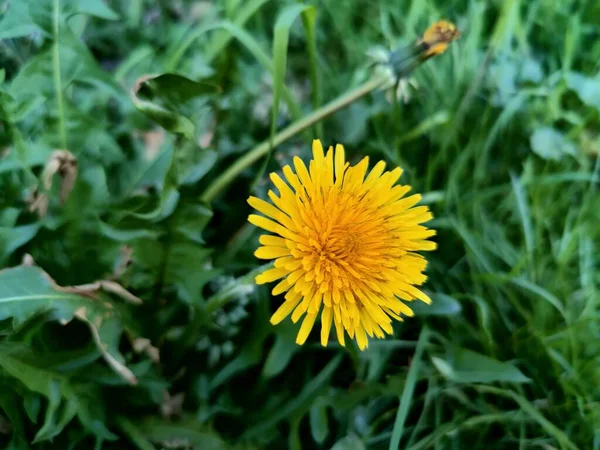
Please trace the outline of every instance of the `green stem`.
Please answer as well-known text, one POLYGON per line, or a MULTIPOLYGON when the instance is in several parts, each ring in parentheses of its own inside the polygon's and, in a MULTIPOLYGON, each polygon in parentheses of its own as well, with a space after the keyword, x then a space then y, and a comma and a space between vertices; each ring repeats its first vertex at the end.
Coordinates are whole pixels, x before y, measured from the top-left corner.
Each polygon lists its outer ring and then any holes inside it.
POLYGON ((64 105, 62 91, 62 87, 59 38, 60 12, 60 0, 54 0, 53 5, 53 33, 54 37, 53 50, 53 68, 54 82, 56 94, 58 118, 58 131, 61 145, 63 149, 68 149, 64 111, 64 105))
MULTIPOLYGON (((277 146, 292 137, 352 103, 358 99, 378 88, 385 82, 389 80, 388 75, 378 75, 351 91, 341 96, 301 119, 293 123, 289 126, 281 131, 273 137, 272 145, 277 146)), ((224 189, 242 172, 252 164, 262 157, 269 153, 270 145, 270 139, 267 139, 244 155, 235 162, 212 183, 201 196, 201 200, 208 203, 214 200, 217 195, 224 189)))

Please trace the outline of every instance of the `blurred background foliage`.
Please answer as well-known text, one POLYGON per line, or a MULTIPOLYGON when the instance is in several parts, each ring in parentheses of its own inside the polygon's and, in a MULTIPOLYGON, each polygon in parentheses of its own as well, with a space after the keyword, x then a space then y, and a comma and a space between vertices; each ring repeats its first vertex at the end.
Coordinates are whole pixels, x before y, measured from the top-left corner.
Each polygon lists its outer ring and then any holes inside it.
POLYGON ((599 316, 600 174, 600 3, 590 0, 452 0, 309 0, 305 2, 257 0, 7 0, 0 2, 0 388, 0 447, 10 449, 338 449, 600 449, 600 320, 599 316), (280 299, 270 297, 268 288, 255 286, 257 231, 246 225, 248 193, 266 194, 265 170, 277 171, 296 154, 308 159, 311 138, 344 143, 353 162, 365 155, 404 167, 403 183, 412 184, 434 211, 440 249, 429 256, 427 290, 435 302, 416 308, 417 316, 395 325, 395 338, 373 342, 365 353, 333 343, 322 349, 313 335, 304 347, 294 345, 295 326, 287 321, 273 328, 267 320, 280 299), (395 89, 375 91, 277 147, 268 162, 255 162, 209 203, 201 201, 203 193, 235 160, 278 130, 369 79, 371 54, 412 43, 431 23, 444 18, 455 22, 463 35, 445 54, 425 63, 395 89), (280 109, 273 115, 274 93, 280 109))

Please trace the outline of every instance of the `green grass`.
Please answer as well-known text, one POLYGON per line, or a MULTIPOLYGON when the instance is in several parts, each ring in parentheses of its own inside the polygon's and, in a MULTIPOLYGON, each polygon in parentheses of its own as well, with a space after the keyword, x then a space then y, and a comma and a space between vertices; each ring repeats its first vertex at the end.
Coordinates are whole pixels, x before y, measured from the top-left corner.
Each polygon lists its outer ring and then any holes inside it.
POLYGON ((126 0, 25 0, 0 3, 0 41, 0 264, 0 346, 0 449, 156 449, 169 448, 220 449, 519 449, 600 450, 600 192, 600 80, 600 7, 593 1, 454 1, 360 0, 278 1, 224 0, 217 2, 126 0), (433 210, 439 250, 429 255, 427 290, 435 302, 417 310, 416 317, 395 325, 394 338, 373 342, 365 353, 353 345, 320 347, 316 332, 302 348, 294 343, 297 327, 287 321, 273 328, 268 319, 280 301, 252 282, 258 232, 246 223, 248 194, 265 196, 268 171, 277 171, 297 154, 306 159, 314 135, 329 143, 342 142, 352 162, 365 155, 404 167, 404 178, 433 210), (377 89, 305 128, 296 121, 368 82, 371 71, 366 53, 376 46, 397 48, 415 40, 432 22, 444 18, 456 22, 462 38, 413 73, 408 102, 396 101, 377 89), (54 150, 67 148, 77 159, 77 179, 64 204, 59 197, 65 174, 57 173, 48 192, 42 184, 43 170, 54 150), (223 184, 221 174, 263 142, 260 158, 223 184), (114 281, 144 301, 141 306, 111 283, 63 293, 56 286, 86 285, 99 280, 114 281), (31 193, 50 199, 46 215, 31 210, 31 193), (287 129, 286 140, 270 150, 270 137, 287 129), (28 254, 39 268, 18 268, 28 254), (137 84, 143 75, 176 74, 137 84))

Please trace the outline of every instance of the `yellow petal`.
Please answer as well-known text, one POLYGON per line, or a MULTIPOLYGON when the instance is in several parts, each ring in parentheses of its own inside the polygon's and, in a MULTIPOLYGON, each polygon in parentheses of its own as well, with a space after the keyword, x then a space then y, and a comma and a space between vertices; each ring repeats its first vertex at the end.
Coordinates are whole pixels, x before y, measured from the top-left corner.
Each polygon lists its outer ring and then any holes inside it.
POLYGON ((290 287, 287 281, 285 279, 281 281, 273 288, 272 293, 272 295, 275 296, 280 294, 288 290, 289 290, 290 287))
POLYGON ((275 281, 287 275, 290 272, 286 269, 282 268, 272 268, 256 276, 255 281, 258 284, 263 284, 275 281))
POLYGON ((379 161, 372 169, 367 177, 366 181, 365 179, 365 184, 368 184, 380 178, 385 169, 386 165, 387 164, 383 161, 379 161))
POLYGON ((301 183, 299 179, 295 173, 294 173, 289 165, 287 165, 283 167, 283 172, 285 177, 288 181, 289 183, 294 189, 296 193, 301 193, 303 192, 303 188, 301 183))
POLYGON ((344 148, 341 144, 337 144, 335 150, 335 173, 336 181, 343 179, 345 168, 345 153, 344 148))
POLYGON ((249 222, 258 227, 266 230, 271 232, 279 234, 279 231, 282 227, 275 222, 266 218, 255 214, 251 214, 248 218, 249 222))
POLYGON ((324 307, 321 317, 322 326, 321 331, 321 343, 323 347, 327 346, 329 338, 333 317, 333 308, 324 307))
POLYGON ((302 324, 296 339, 296 344, 301 345, 305 343, 307 338, 314 325, 317 314, 307 314, 302 324))
POLYGON ((364 329, 362 326, 358 326, 355 331, 357 342, 360 350, 362 351, 368 347, 368 340, 364 329))
POLYGON ((270 176, 272 182, 278 189, 283 201, 287 196, 287 198, 294 197, 294 193, 291 189, 279 175, 275 173, 271 173, 270 176))
POLYGON ((325 165, 325 171, 326 177, 325 179, 328 186, 332 186, 334 184, 333 161, 333 148, 334 147, 330 146, 326 154, 325 159, 326 160, 325 165))
POLYGON ((282 321, 286 317, 287 317, 294 308, 301 300, 302 297, 299 293, 284 302, 276 311, 272 316, 270 320, 271 324, 276 325, 282 321))
POLYGON ((324 154, 322 145, 320 141, 321 140, 315 139, 312 144, 313 157, 316 162, 320 164, 324 158, 324 154))
POLYGON ((414 250, 428 251, 432 251, 437 249, 437 243, 432 241, 418 240, 420 241, 413 241, 413 243, 417 248, 414 250))
POLYGON ((339 305, 335 305, 334 308, 334 320, 336 331, 337 338, 340 344, 340 345, 345 346, 345 344, 344 329, 342 324, 340 310, 339 305))
POLYGON ((290 255, 290 251, 287 247, 264 246, 257 249, 254 254, 257 258, 264 259, 275 259, 281 257, 290 255))
POLYGON ((305 295, 303 300, 296 308, 292 314, 292 320, 295 324, 307 310, 310 303, 314 295, 314 293, 310 293, 307 295, 305 295))
POLYGON ((283 214, 281 211, 271 204, 263 200, 256 197, 250 196, 247 201, 249 205, 261 213, 272 218, 277 220, 278 217, 283 214))
POLYGON ((294 166, 300 180, 304 186, 310 190, 312 185, 312 180, 310 179, 310 175, 303 161, 299 157, 295 156, 293 160, 294 166))
POLYGON ((285 239, 282 238, 277 236, 267 235, 261 235, 259 239, 259 241, 262 245, 269 246, 286 247, 287 245, 285 239))

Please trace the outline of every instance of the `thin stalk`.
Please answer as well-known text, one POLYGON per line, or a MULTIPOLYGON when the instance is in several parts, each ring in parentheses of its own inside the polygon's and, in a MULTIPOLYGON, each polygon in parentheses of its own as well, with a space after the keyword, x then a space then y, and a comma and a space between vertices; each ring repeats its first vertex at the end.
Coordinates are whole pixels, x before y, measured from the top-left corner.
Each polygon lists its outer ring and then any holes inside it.
MULTIPOLYGON (((352 103, 360 98, 373 91, 390 79, 387 75, 380 75, 374 77, 355 89, 341 96, 301 119, 293 123, 289 126, 281 131, 273 137, 272 145, 276 146, 284 142, 292 137, 352 103)), ((224 172, 217 178, 212 183, 201 196, 201 200, 208 203, 214 200, 217 195, 224 189, 242 172, 252 164, 263 156, 268 154, 271 143, 269 138, 267 140, 256 146, 234 163, 224 172)))
POLYGON ((60 29, 60 0, 54 0, 53 5, 53 34, 54 38, 53 49, 53 75, 56 95, 58 118, 58 131, 60 139, 60 144, 63 149, 68 149, 67 142, 66 127, 65 123, 64 106, 62 90, 62 83, 60 57, 59 31, 60 29))

